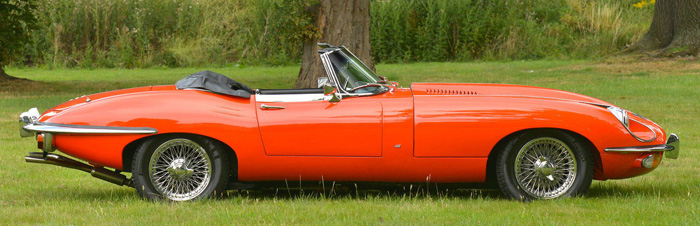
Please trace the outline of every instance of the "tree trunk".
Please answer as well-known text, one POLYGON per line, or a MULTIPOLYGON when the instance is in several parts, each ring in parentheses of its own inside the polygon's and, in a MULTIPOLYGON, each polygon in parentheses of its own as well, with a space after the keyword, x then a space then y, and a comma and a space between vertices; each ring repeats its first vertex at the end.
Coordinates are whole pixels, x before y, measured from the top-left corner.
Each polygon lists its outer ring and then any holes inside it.
POLYGON ((658 0, 655 4, 654 15, 649 30, 642 39, 624 51, 627 52, 644 52, 654 56, 679 56, 690 55, 695 56, 699 54, 700 46, 700 0, 658 0))
POLYGON ((295 88, 316 88, 316 79, 325 75, 317 50, 317 43, 322 42, 339 46, 344 45, 369 67, 374 71, 374 65, 370 55, 371 49, 369 36, 370 32, 370 8, 369 0, 320 0, 318 7, 314 7, 316 17, 314 22, 321 33, 321 37, 304 41, 303 48, 302 64, 298 78, 295 84, 295 88))
POLYGON ((6 73, 2 67, 1 65, 0 67, 0 81, 13 80, 16 78, 14 77, 13 77, 7 74, 6 73))
POLYGON ((27 79, 14 77, 7 74, 6 73, 1 65, 0 66, 0 82, 4 81, 19 80, 23 80, 30 81, 27 79))

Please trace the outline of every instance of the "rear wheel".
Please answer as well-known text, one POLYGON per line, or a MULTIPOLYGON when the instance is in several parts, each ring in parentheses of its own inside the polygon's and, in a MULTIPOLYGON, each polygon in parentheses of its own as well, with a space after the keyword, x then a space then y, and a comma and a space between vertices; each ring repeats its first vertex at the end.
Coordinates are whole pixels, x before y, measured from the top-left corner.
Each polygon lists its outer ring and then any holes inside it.
POLYGON ((136 189, 143 198, 150 199, 163 199, 175 201, 184 201, 207 198, 217 194, 221 194, 225 191, 228 180, 228 161, 222 147, 217 143, 205 138, 194 136, 179 135, 181 136, 165 136, 152 138, 144 142, 136 151, 133 162, 133 176, 136 189))
POLYGON ((498 185, 505 195, 519 200, 548 199, 581 195, 586 193, 590 186, 593 174, 592 158, 587 144, 566 133, 557 131, 532 131, 516 136, 508 142, 498 156, 496 170, 498 185))

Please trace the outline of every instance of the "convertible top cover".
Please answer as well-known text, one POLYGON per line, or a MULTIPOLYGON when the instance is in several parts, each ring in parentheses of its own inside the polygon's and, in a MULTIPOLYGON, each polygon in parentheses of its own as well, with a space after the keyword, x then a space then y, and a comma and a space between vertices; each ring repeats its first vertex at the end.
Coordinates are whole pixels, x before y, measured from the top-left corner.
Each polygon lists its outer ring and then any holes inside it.
POLYGON ((176 82, 176 89, 186 89, 191 88, 208 90, 214 93, 229 95, 238 97, 249 98, 254 91, 250 88, 242 84, 223 75, 208 70, 206 71, 201 71, 190 75, 176 82))

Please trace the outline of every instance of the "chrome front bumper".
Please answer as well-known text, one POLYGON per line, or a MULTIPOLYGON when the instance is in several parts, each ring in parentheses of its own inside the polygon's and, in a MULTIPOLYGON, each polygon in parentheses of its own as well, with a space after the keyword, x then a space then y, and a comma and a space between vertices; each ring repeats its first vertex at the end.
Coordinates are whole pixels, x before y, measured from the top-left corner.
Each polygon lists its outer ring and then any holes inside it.
POLYGON ((671 133, 668 139, 666 144, 650 146, 625 147, 607 148, 604 150, 607 152, 665 152, 664 154, 665 158, 676 159, 679 157, 680 146, 680 142, 679 137, 675 134, 671 133))

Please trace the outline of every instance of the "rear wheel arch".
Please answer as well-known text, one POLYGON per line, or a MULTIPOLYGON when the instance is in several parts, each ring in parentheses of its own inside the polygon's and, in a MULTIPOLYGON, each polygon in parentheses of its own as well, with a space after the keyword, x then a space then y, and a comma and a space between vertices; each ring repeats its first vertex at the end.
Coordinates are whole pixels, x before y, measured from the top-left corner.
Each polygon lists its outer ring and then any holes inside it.
POLYGON ((136 189, 142 198, 152 200, 185 201, 218 197, 224 194, 231 184, 237 180, 237 158, 231 147, 216 139, 198 134, 184 133, 166 133, 143 138, 132 144, 136 148, 132 157, 132 178, 136 189))
POLYGON ((526 129, 514 132, 500 139, 490 152, 487 159, 486 181, 488 185, 493 186, 495 189, 498 185, 496 183, 496 173, 495 171, 496 163, 499 153, 508 142, 518 136, 530 132, 542 132, 553 131, 562 132, 567 134, 584 143, 587 147, 588 151, 590 151, 594 161, 593 163, 594 171, 594 178, 600 178, 603 174, 603 170, 601 157, 599 152, 593 143, 583 135, 566 129, 554 128, 535 128, 531 129, 526 129))
POLYGON ((132 172, 133 158, 136 151, 141 144, 146 141, 150 139, 156 139, 161 137, 170 136, 195 136, 207 139, 218 144, 222 147, 226 149, 225 154, 226 152, 230 166, 229 168, 231 172, 230 181, 237 181, 238 161, 237 156, 234 150, 230 146, 219 140, 211 137, 197 134, 187 133, 166 133, 164 134, 160 134, 144 137, 131 142, 125 146, 122 152, 122 156, 123 172, 132 172))

